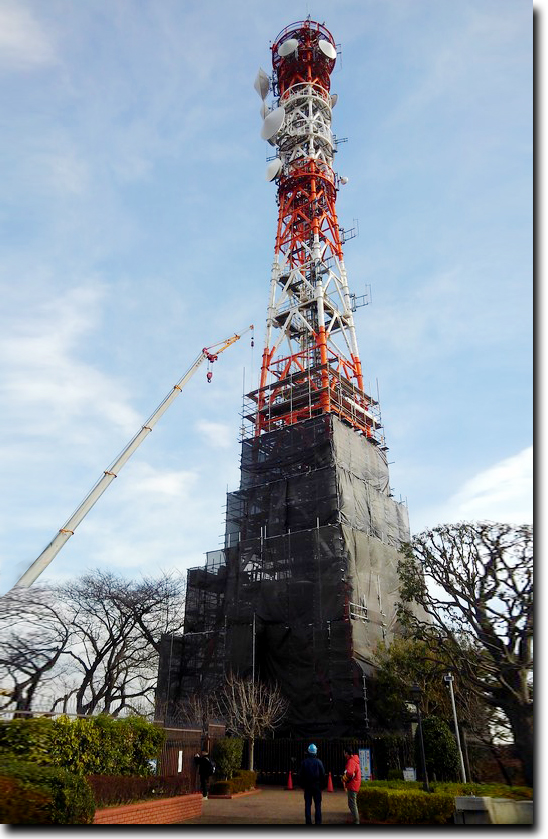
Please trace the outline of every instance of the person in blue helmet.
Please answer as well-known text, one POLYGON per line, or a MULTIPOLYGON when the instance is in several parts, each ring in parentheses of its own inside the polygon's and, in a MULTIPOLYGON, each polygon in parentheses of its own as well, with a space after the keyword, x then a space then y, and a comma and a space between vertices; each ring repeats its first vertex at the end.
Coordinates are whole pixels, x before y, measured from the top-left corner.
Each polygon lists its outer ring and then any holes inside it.
POLYGON ((314 824, 322 824, 322 814, 321 810, 322 794, 322 790, 325 786, 326 780, 326 773, 322 762, 317 756, 317 748, 314 744, 310 744, 307 751, 308 753, 301 765, 299 773, 299 782, 304 791, 305 813, 305 824, 312 824, 311 804, 314 800, 315 818, 314 824))

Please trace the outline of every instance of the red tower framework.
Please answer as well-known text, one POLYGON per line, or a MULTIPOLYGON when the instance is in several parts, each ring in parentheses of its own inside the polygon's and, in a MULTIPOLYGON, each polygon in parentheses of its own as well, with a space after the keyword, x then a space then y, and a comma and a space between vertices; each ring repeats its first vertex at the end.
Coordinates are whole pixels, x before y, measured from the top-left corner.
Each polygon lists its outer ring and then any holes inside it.
POLYGON ((384 447, 378 402, 365 392, 353 318, 353 297, 350 292, 343 257, 343 233, 338 223, 335 204, 339 185, 347 181, 334 173, 333 163, 336 141, 331 129, 332 113, 337 97, 330 93, 330 77, 336 62, 337 50, 331 33, 322 25, 309 19, 287 26, 272 43, 273 79, 260 69, 254 86, 263 99, 264 121, 261 136, 277 149, 267 169, 267 180, 275 180, 278 188, 277 200, 279 208, 263 356, 258 390, 248 394, 246 419, 254 423, 256 436, 320 414, 336 414, 374 443, 384 447), (274 96, 273 107, 269 109, 264 101, 270 89, 274 96))

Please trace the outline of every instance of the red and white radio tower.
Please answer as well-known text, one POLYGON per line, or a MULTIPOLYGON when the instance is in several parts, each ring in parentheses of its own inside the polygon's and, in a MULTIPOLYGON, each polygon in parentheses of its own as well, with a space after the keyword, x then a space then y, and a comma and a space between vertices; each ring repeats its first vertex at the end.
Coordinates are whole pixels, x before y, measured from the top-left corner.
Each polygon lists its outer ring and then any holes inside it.
POLYGON ((331 129, 332 113, 337 97, 330 94, 330 77, 336 61, 337 51, 332 34, 322 25, 309 19, 285 27, 272 44, 272 80, 261 68, 255 81, 255 88, 263 100, 262 113, 264 120, 261 136, 278 151, 267 167, 266 179, 277 183, 279 208, 263 356, 258 390, 248 395, 254 404, 246 419, 254 421, 256 435, 298 422, 321 413, 335 414, 363 433, 371 442, 383 445, 378 402, 365 392, 353 317, 355 298, 350 292, 343 257, 343 233, 338 223, 335 205, 338 187, 348 181, 334 173, 333 162, 336 141, 331 129), (274 96, 274 107, 270 110, 265 101, 270 89, 274 96))
POLYGON ((376 674, 375 650, 380 641, 389 644, 400 630, 397 611, 400 585, 398 566, 401 545, 410 539, 407 507, 393 498, 378 403, 365 392, 353 318, 357 300, 350 292, 343 258, 344 235, 338 223, 335 206, 341 179, 332 169, 336 142, 330 126, 335 98, 330 92, 330 77, 338 54, 333 39, 327 28, 309 19, 287 26, 272 44, 273 78, 260 69, 254 85, 263 100, 263 137, 275 150, 267 169, 267 180, 277 182, 279 211, 259 388, 248 395, 243 417, 251 424, 242 442, 239 489, 228 493, 224 548, 207 553, 206 567, 188 571, 184 634, 181 639, 162 638, 157 700, 170 712, 184 696, 216 692, 227 672, 279 686, 289 703, 282 734, 309 738, 363 736, 376 719, 369 715, 369 691, 376 674), (270 90, 275 96, 270 110, 265 101, 270 90))

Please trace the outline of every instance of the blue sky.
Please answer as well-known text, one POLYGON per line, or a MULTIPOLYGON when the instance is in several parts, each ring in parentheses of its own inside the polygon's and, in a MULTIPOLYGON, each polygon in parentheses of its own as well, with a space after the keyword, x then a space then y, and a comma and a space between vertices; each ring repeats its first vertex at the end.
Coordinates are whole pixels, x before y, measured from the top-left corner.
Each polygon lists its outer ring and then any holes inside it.
POLYGON ((263 339, 276 218, 275 185, 265 182, 266 157, 272 149, 260 139, 260 100, 252 86, 259 66, 271 72, 269 45, 282 28, 309 15, 327 25, 342 50, 332 77, 334 132, 341 139, 335 166, 349 181, 337 198, 340 225, 359 226, 359 235, 344 246, 351 290, 360 295, 371 284, 373 304, 357 311, 356 324, 365 379, 379 386, 394 494, 407 499, 412 532, 441 523, 483 518, 521 523, 532 519, 532 5, 524 0, 365 0, 260 3, 171 0, 0 0, 0 285, 0 593, 6 591, 55 534, 104 471, 202 349, 254 322, 255 349, 246 336, 219 359, 210 385, 201 369, 42 577, 44 584, 98 567, 133 576, 201 565, 206 551, 221 546, 226 492, 239 483, 239 434, 242 391, 256 386, 263 339))

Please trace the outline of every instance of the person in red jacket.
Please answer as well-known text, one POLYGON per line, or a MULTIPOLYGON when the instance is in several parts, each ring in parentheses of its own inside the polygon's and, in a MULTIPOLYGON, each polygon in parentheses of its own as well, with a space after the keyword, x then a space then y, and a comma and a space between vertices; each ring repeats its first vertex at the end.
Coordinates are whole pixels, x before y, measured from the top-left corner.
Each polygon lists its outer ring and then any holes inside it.
POLYGON ((346 764, 343 776, 343 784, 348 796, 348 805, 354 824, 360 824, 359 814, 357 804, 357 793, 360 788, 361 782, 361 772, 360 763, 358 755, 353 754, 349 749, 345 749, 344 753, 346 764))

